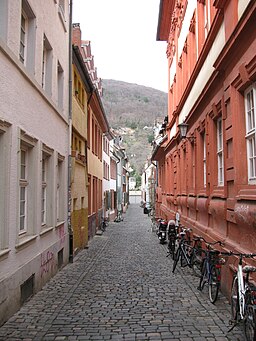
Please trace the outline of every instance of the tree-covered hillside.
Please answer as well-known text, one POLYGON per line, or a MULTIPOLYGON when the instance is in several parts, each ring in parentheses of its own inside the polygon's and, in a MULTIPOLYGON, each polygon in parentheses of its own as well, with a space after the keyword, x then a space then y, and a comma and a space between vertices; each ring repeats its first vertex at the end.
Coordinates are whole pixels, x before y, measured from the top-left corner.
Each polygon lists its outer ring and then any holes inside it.
POLYGON ((127 83, 122 81, 110 80, 103 80, 103 98, 102 100, 107 118, 111 127, 116 130, 119 134, 123 136, 124 145, 130 162, 134 169, 139 173, 140 173, 147 158, 152 152, 151 144, 153 133, 152 129, 156 119, 160 118, 164 119, 167 114, 167 94, 156 89, 151 88, 135 84, 127 83))

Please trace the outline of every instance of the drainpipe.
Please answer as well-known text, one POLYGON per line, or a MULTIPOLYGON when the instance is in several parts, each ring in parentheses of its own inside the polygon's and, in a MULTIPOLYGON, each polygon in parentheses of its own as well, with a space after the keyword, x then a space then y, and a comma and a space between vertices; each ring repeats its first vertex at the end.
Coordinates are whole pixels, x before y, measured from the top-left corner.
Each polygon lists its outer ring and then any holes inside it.
POLYGON ((71 179, 72 163, 71 152, 72 130, 72 6, 73 8, 72 0, 70 0, 69 3, 70 8, 68 9, 70 10, 69 15, 69 142, 68 149, 69 147, 68 164, 68 224, 69 244, 69 262, 73 264, 73 231, 71 223, 71 179))

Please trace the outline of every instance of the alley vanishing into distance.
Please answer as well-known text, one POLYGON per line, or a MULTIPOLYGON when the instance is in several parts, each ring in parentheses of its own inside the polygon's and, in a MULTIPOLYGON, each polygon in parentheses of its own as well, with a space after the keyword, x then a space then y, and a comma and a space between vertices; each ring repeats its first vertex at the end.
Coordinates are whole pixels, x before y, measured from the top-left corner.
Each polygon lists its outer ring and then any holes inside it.
POLYGON ((230 308, 227 300, 221 295, 214 306, 208 300, 207 289, 202 293, 196 290, 198 279, 192 273, 186 274, 184 270, 179 268, 172 275, 172 261, 170 257, 166 258, 167 252, 167 245, 160 245, 155 234, 151 232, 151 222, 149 217, 143 214, 142 209, 136 204, 132 204, 124 216, 124 221, 119 223, 110 223, 103 235, 94 237, 88 248, 79 253, 74 260, 74 264, 69 264, 63 269, 36 295, 32 298, 4 325, 0 329, 0 341, 42 340, 46 341, 79 340, 124 340, 131 341, 144 340, 203 341, 244 340, 241 328, 237 326, 228 334, 230 313, 230 308))

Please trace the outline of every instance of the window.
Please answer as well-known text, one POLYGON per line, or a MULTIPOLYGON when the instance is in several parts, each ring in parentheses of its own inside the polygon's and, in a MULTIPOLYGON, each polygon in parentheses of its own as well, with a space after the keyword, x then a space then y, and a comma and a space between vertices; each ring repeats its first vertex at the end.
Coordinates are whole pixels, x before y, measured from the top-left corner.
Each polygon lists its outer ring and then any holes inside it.
POLYGON ((24 13, 21 13, 21 23, 20 40, 20 60, 24 65, 25 61, 25 56, 26 42, 27 34, 26 36, 27 28, 27 22, 28 22, 27 18, 24 13))
POLYGON ((61 20, 63 27, 66 33, 67 29, 66 27, 65 12, 65 0, 59 0, 58 12, 60 20, 61 20))
POLYGON ((35 208, 35 200, 36 196, 35 189, 36 183, 35 160, 35 156, 34 152, 36 140, 28 135, 23 131, 21 129, 20 136, 19 163, 19 203, 19 210, 18 214, 19 222, 19 235, 23 235, 25 234, 32 235, 34 231, 34 221, 36 209, 35 208))
POLYGON ((206 0, 204 7, 204 25, 205 33, 205 37, 207 37, 208 33, 209 33, 211 20, 210 13, 210 7, 211 5, 209 0, 206 0))
POLYGON ((46 206, 47 182, 47 162, 48 156, 44 153, 43 152, 42 161, 42 193, 41 212, 41 221, 42 225, 45 225, 46 223, 46 206))
POLYGON ((64 157, 59 154, 58 156, 57 167, 57 179, 56 184, 57 182, 56 195, 56 217, 57 223, 62 222, 64 219, 64 209, 63 204, 64 206, 63 197, 64 199, 64 194, 63 190, 64 190, 63 182, 63 178, 64 174, 63 175, 64 167, 64 157))
POLYGON ((63 17, 64 17, 65 13, 65 1, 63 0, 59 0, 59 7, 62 13, 63 17))
POLYGON ((27 0, 22 0, 22 5, 20 27, 20 40, 19 59, 30 71, 34 71, 35 61, 35 35, 36 29, 35 16, 27 0))
POLYGON ((22 146, 20 150, 20 203, 19 224, 19 233, 22 233, 27 231, 27 215, 28 203, 27 192, 27 188, 29 184, 28 177, 28 149, 24 146, 22 146))
POLYGON ((245 104, 246 126, 246 134, 245 139, 246 137, 247 153, 248 176, 248 179, 249 183, 256 183, 256 140, 255 133, 256 135, 255 122, 255 107, 256 91, 256 87, 254 82, 254 85, 248 89, 245 93, 245 104))
POLYGON ((53 160, 52 156, 53 150, 43 144, 42 150, 41 165, 41 217, 41 221, 42 227, 49 227, 53 225, 52 222, 52 202, 53 200, 52 195, 53 195, 51 190, 53 183, 53 160))
POLYGON ((204 132, 203 139, 203 182, 205 188, 206 186, 206 135, 204 132))
POLYGON ((58 105, 59 109, 63 109, 63 94, 64 88, 63 90, 64 82, 64 72, 62 67, 59 61, 58 60, 57 69, 57 79, 58 85, 57 83, 58 89, 58 105))
POLYGON ((222 121, 222 117, 220 117, 217 121, 217 151, 218 169, 218 184, 219 186, 223 186, 224 178, 223 159, 223 140, 222 121))
POLYGON ((44 35, 43 41, 43 45, 42 64, 42 74, 41 85, 44 90, 50 95, 51 95, 52 83, 52 49, 50 44, 46 36, 44 35))

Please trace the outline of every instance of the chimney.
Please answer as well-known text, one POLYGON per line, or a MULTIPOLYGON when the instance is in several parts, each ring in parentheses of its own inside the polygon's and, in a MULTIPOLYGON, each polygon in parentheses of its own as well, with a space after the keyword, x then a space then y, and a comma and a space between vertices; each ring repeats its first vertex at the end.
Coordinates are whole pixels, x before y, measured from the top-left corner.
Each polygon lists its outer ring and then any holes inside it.
POLYGON ((80 24, 78 23, 74 23, 73 26, 72 43, 74 45, 79 46, 80 49, 81 46, 81 33, 80 24))

